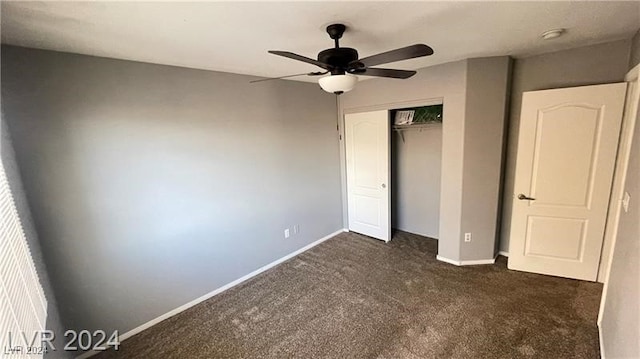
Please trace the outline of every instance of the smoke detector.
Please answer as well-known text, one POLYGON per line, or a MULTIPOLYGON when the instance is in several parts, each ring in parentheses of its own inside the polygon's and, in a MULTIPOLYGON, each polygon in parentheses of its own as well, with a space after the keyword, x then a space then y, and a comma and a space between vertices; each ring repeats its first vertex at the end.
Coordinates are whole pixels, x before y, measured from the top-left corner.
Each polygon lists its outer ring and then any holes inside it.
POLYGON ((561 28, 559 29, 555 29, 546 31, 540 35, 545 40, 549 40, 557 38, 564 34, 565 30, 566 29, 561 28))

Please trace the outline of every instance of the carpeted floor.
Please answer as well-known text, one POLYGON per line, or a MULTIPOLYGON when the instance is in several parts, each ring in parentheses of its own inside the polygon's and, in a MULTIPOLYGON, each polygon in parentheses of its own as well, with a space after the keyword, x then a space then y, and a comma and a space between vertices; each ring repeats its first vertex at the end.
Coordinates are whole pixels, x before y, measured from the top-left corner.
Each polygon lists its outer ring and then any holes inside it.
POLYGON ((436 261, 437 241, 399 231, 389 244, 353 233, 344 233, 246 282, 171 318, 123 342, 119 351, 101 353, 98 358, 330 358, 600 358, 596 320, 602 286, 598 284, 506 270, 506 259, 501 257, 496 265, 459 267, 436 261))

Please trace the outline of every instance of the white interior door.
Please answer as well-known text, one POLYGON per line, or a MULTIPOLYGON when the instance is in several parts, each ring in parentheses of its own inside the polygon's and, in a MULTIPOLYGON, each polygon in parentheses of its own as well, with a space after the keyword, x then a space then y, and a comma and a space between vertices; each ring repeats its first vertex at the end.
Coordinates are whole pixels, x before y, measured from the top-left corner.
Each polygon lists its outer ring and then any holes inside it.
POLYGON ((623 109, 626 87, 625 83, 611 84, 529 92, 523 93, 513 204, 508 267, 512 269, 592 281, 596 280, 603 239, 623 109))
POLYGON ((345 134, 347 177, 348 222, 349 230, 387 241, 391 239, 390 194, 390 165, 389 158, 390 144, 389 129, 390 125, 388 111, 379 111, 350 114, 345 114, 345 134))

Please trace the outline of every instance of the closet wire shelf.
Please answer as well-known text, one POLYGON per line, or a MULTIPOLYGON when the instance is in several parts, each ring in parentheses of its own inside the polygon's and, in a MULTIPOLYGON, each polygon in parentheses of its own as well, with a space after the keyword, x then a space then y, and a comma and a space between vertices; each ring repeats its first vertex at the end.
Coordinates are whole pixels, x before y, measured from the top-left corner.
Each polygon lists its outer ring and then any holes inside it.
POLYGON ((392 110, 392 114, 395 123, 393 124, 392 129, 398 133, 404 144, 405 140, 404 132, 408 130, 416 130, 420 131, 432 129, 442 125, 443 117, 443 107, 442 103, 437 105, 392 110))
POLYGON ((401 138, 403 143, 405 142, 404 131, 416 130, 420 131, 427 130, 442 126, 442 122, 434 121, 429 122, 419 123, 415 123, 404 125, 393 125, 391 128, 399 134, 401 138))

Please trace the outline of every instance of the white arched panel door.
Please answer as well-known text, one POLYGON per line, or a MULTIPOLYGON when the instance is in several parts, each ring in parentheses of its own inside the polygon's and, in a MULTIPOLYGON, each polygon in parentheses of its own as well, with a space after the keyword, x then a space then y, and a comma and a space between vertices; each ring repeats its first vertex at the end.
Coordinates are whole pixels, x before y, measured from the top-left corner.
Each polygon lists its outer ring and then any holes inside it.
POLYGON ((350 114, 345 114, 345 134, 347 178, 348 222, 349 230, 387 241, 391 238, 390 194, 389 127, 390 127, 388 110, 350 114))
POLYGON ((611 84, 528 92, 523 95, 516 167, 508 267, 512 269, 571 278, 595 281, 597 277, 621 124, 626 87, 625 83, 611 84))

